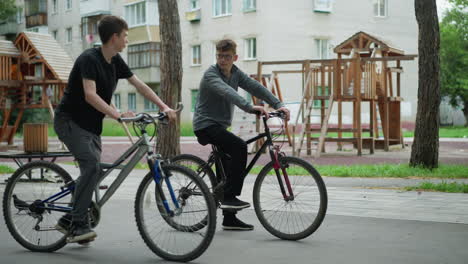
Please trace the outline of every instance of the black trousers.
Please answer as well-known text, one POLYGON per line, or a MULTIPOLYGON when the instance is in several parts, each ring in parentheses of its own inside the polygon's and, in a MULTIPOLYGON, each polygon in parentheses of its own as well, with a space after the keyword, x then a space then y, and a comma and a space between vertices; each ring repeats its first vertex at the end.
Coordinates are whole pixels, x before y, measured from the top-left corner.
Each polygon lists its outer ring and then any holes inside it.
POLYGON ((225 186, 224 187, 224 198, 233 198, 240 195, 242 190, 245 174, 244 176, 247 160, 247 145, 244 140, 235 135, 218 125, 213 125, 201 130, 199 130, 194 132, 201 145, 212 144, 219 148, 222 152, 229 155, 231 159, 223 158, 223 167, 227 177, 225 186))

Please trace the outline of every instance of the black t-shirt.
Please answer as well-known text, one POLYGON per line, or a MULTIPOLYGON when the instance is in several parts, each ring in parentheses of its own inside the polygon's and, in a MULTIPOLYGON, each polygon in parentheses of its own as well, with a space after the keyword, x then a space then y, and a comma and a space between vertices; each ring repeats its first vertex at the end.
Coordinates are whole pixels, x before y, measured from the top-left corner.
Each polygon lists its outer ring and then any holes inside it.
POLYGON ((111 100, 119 79, 127 79, 134 75, 125 62, 119 54, 115 55, 112 59, 110 65, 105 59, 100 48, 91 48, 83 52, 76 60, 70 74, 67 87, 64 92, 64 95, 58 107, 58 111, 69 113, 74 121, 82 128, 97 135, 102 134, 102 121, 105 115, 86 102, 84 94, 83 79, 95 80, 96 86, 96 92, 106 103, 110 104, 111 100))

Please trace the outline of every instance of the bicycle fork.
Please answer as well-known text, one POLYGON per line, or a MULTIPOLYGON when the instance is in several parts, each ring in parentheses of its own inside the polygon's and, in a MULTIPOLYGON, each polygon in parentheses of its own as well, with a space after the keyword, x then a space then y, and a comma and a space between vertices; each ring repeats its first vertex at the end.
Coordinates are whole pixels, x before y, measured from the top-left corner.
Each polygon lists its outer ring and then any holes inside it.
POLYGON ((294 199, 294 195, 289 178, 289 177, 286 171, 286 167, 285 165, 280 163, 279 158, 279 156, 284 155, 279 152, 279 146, 274 146, 273 149, 275 150, 270 150, 270 154, 273 161, 274 161, 273 166, 276 175, 282 194, 285 201, 293 201, 294 199), (285 183, 286 184, 287 192, 286 191, 285 186, 284 188, 284 184, 285 183), (284 183, 281 176, 282 173, 284 180, 284 182, 284 183))
POLYGON ((159 159, 148 159, 148 164, 156 184, 156 196, 159 193, 162 202, 165 209, 169 216, 173 217, 175 215, 179 215, 181 212, 181 208, 170 181, 169 177, 167 177, 171 175, 165 175, 161 167, 161 163, 159 159), (166 184, 172 201, 175 207, 174 211, 170 209, 169 203, 164 193, 162 186, 163 180, 166 184))

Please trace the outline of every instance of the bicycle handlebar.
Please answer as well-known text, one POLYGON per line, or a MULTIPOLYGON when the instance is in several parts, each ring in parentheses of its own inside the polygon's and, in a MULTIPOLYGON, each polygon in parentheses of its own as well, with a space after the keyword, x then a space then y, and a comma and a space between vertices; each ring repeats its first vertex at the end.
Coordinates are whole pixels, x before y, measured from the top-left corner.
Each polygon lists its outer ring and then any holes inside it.
MULTIPOLYGON (((119 122, 136 122, 153 123, 156 119, 160 121, 164 121, 168 118, 167 114, 165 112, 161 112, 157 114, 139 113, 133 117, 120 117, 116 120, 119 122)), ((183 104, 179 102, 177 105, 179 107, 174 111, 177 112, 181 112, 183 108, 183 104)))
MULTIPOLYGON (((282 111, 275 110, 277 111, 273 111, 268 113, 268 117, 277 117, 283 119, 287 118, 286 117, 286 114, 282 111)), ((259 115, 262 113, 258 111, 254 111, 254 114, 259 115)))

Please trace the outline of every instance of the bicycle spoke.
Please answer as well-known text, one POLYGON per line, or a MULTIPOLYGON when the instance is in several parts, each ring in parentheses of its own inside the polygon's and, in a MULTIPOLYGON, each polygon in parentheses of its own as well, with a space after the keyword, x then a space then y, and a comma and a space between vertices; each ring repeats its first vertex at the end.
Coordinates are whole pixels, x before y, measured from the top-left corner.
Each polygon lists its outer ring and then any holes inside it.
MULTIPOLYGON (((255 209, 260 221, 264 227, 274 235, 284 239, 290 239, 295 240, 304 238, 313 233, 321 223, 325 214, 327 200, 325 187, 319 175, 311 165, 304 161, 297 158, 290 157, 286 157, 284 161, 288 164, 285 169, 289 179, 292 191, 294 195, 291 200, 284 199, 279 187, 278 180, 274 172, 272 162, 267 165, 268 170, 258 177, 254 187, 254 201, 255 209), (293 175, 299 171, 302 175, 293 175)), ((284 183, 282 170, 281 176, 284 183)))

